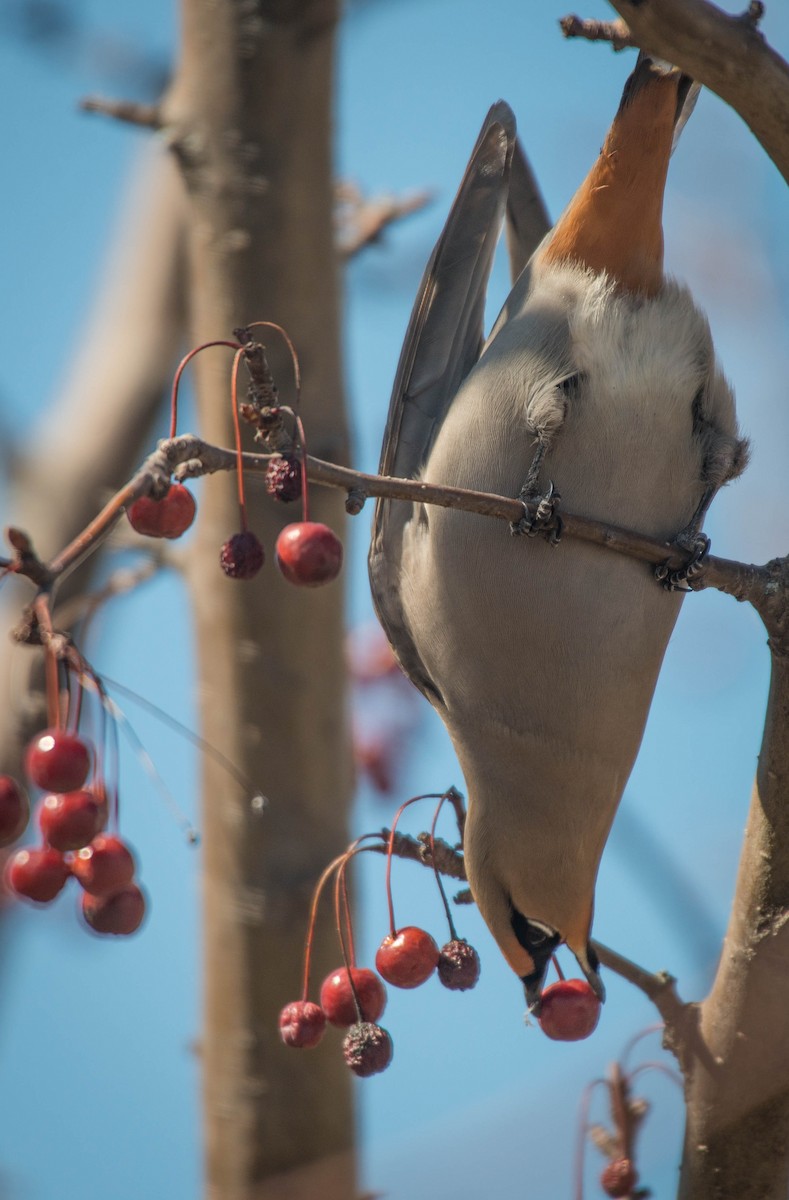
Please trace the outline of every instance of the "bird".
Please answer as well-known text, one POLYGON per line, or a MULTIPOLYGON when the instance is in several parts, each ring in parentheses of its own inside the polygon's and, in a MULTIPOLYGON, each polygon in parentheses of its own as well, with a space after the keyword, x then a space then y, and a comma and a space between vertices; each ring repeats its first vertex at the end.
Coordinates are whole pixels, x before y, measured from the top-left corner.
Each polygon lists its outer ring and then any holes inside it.
MULTIPOLYGON (((733 393, 718 363, 708 323, 687 289, 664 272, 662 214, 669 158, 699 89, 683 71, 641 52, 597 160, 556 224, 551 229, 505 101, 490 108, 419 288, 397 368, 381 453, 379 474, 542 502, 543 515, 557 509, 630 528, 661 542, 679 542, 700 557, 708 543, 700 529, 716 490, 740 474, 747 460, 747 443, 738 430, 733 393), (486 339, 483 308, 494 252, 505 215, 514 285, 486 339)), ((448 730, 464 777, 468 802, 463 848, 470 891, 502 954, 522 982, 529 1010, 537 1013, 550 957, 564 943, 600 1001, 606 994, 592 937, 595 888, 602 852, 640 745, 664 653, 683 599, 682 576, 661 588, 650 565, 578 539, 512 536, 504 523, 479 514, 417 502, 377 499, 368 564, 374 607, 402 669, 436 709, 448 730)), ((540 523, 525 517, 513 532, 538 534, 540 523)))

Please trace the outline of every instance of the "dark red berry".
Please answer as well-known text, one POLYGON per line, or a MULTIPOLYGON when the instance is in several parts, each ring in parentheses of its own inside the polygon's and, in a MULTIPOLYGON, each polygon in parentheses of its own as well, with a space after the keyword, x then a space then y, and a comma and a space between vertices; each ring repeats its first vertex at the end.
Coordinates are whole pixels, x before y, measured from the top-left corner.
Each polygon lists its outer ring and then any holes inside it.
POLYGON ((406 989, 415 988, 426 981, 437 967, 439 959, 439 950, 432 936, 420 928, 411 926, 400 929, 393 935, 386 935, 377 952, 375 962, 378 972, 386 982, 398 987, 406 989))
POLYGON ((298 499, 301 494, 301 463, 295 456, 283 454, 270 460, 266 471, 265 480, 266 491, 277 500, 284 502, 292 502, 298 499))
POLYGON ((453 939, 441 948, 437 968, 440 981, 447 989, 460 991, 472 989, 478 981, 481 967, 478 952, 464 939, 453 939))
POLYGON ((69 867, 60 851, 49 848, 36 848, 30 847, 17 851, 9 861, 6 872, 7 883, 15 894, 39 903, 47 903, 53 900, 63 888, 69 876, 69 867))
POLYGON ((599 999, 585 980, 571 979, 558 981, 550 986, 542 993, 538 1018, 542 1031, 552 1040, 571 1041, 586 1039, 598 1025, 601 1006, 599 999))
POLYGON ((48 792, 70 792, 81 788, 87 778, 90 767, 90 752, 86 743, 74 734, 56 729, 48 729, 35 736, 26 749, 25 769, 32 782, 48 792))
POLYGON ((87 846, 100 831, 104 822, 104 809, 97 801, 94 793, 85 789, 62 794, 58 793, 49 794, 43 800, 38 813, 39 826, 46 842, 52 847, 61 851, 71 851, 87 846))
POLYGON ((85 890, 95 896, 110 896, 123 890, 131 883, 134 875, 134 862, 131 852, 124 842, 115 835, 100 834, 87 846, 79 850, 75 855, 71 865, 72 872, 85 890))
POLYGON ((17 840, 25 830, 29 817, 29 804, 26 794, 20 786, 12 777, 5 775, 0 775, 0 847, 8 846, 17 840))
POLYGON ((342 544, 330 528, 324 524, 313 522, 301 522, 286 526, 280 533, 276 543, 276 555, 279 568, 288 581, 299 586, 319 586, 336 578, 340 571, 343 558, 342 544))
POLYGON ((279 1028, 282 1041, 287 1045, 294 1048, 313 1048, 321 1040, 326 1026, 326 1016, 321 1007, 313 1002, 305 1001, 297 1001, 284 1006, 279 1017, 279 1028))
MULTIPOLYGON (((341 967, 325 978, 320 991, 320 1005, 330 1023, 338 1027, 349 1027, 359 1020, 350 982, 348 968, 341 967)), ((382 982, 374 972, 366 968, 353 967, 351 972, 362 1015, 363 1021, 377 1021, 382 1014, 386 1004, 386 990, 382 982)))
POLYGON ((624 1158, 609 1162, 600 1177, 601 1186, 606 1195, 614 1200, 621 1200, 631 1195, 638 1181, 638 1175, 630 1159, 624 1158))
POLYGON ((108 896, 96 896, 84 891, 81 900, 81 912, 88 926, 96 933, 126 936, 133 934, 142 923, 146 910, 146 903, 142 892, 136 884, 131 883, 121 890, 108 896))
POLYGON ((260 570, 265 558, 263 546, 253 531, 243 531, 234 535, 222 545, 220 552, 220 564, 224 572, 232 579, 252 579, 260 570))
POLYGON ((381 1072, 387 1068, 392 1059, 393 1049, 391 1037, 385 1029, 371 1022, 363 1022, 352 1025, 343 1042, 343 1055, 346 1063, 358 1077, 368 1077, 381 1072))
POLYGON ((133 503, 127 511, 127 517, 133 528, 139 533, 148 537, 174 539, 180 537, 191 525, 195 517, 196 503, 192 494, 180 483, 171 484, 163 497, 158 500, 148 496, 142 497, 133 503))

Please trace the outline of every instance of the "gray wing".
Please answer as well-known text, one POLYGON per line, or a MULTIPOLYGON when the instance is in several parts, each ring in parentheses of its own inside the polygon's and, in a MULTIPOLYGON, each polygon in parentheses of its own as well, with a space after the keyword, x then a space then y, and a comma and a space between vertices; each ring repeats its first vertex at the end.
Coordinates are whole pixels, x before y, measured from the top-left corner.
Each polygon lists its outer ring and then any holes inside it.
MULTIPOLYGON (((458 388, 479 357, 484 338, 484 304, 491 265, 502 222, 515 143, 515 119, 508 105, 500 101, 489 110, 445 225, 422 278, 398 365, 383 442, 379 473, 404 478, 415 478, 424 464, 437 431, 458 388)), ((402 537, 404 525, 412 515, 413 506, 405 502, 379 500, 376 505, 369 565, 372 593, 378 616, 404 671, 432 702, 441 702, 440 694, 426 672, 405 621, 400 594, 402 537)))
POLYGON ((519 140, 515 144, 510 173, 506 215, 507 244, 510 262, 511 279, 514 283, 551 227, 548 212, 534 174, 519 140))

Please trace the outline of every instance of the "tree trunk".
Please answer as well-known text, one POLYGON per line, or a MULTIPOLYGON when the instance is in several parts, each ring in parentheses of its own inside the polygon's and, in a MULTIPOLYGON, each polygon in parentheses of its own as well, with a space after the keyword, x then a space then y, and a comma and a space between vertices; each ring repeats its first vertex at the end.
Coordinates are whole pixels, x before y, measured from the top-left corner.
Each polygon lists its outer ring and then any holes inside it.
MULTIPOLYGON (((238 765, 270 800, 260 813, 212 762, 205 762, 203 805, 205 940, 204 1084, 208 1196, 221 1200, 316 1195, 308 1164, 322 1163, 320 1193, 343 1200, 354 1195, 350 1077, 333 1038, 307 1054, 284 1048, 279 1039, 276 1018, 283 1003, 298 998, 309 895, 318 873, 345 842, 351 780, 346 711, 342 580, 320 589, 298 589, 286 584, 275 568, 273 550, 278 529, 300 517, 297 506, 277 505, 250 480, 249 524, 266 546, 267 564, 254 581, 229 581, 218 567, 219 546, 240 528, 234 479, 223 475, 203 484, 196 549, 189 565, 195 605, 202 735, 238 765)), ((183 0, 183 62, 163 111, 190 195, 191 343, 230 336, 234 327, 264 318, 285 326, 300 352, 303 374, 302 410, 311 452, 337 460, 348 457, 340 362, 338 270, 333 233, 332 125, 333 35, 338 16, 336 0, 261 0, 247 4, 183 0)), ((232 444, 228 350, 213 349, 196 360, 200 434, 212 442, 232 444)), ((333 923, 324 916, 316 932, 316 982, 340 960, 333 923)), ((263 338, 283 401, 293 401, 291 362, 274 335, 263 338)), ((330 491, 312 497, 313 515, 342 533, 342 498, 330 491)))

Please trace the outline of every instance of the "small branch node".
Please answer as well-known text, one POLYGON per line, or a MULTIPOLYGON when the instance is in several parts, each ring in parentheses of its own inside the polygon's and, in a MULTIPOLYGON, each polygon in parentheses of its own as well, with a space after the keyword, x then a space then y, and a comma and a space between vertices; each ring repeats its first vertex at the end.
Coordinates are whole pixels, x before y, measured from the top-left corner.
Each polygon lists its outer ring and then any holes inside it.
POLYGON ((353 488, 348 490, 345 503, 345 509, 349 516, 353 516, 358 515, 362 510, 367 498, 367 493, 363 490, 359 488, 353 488))
POLYGON ((122 122, 154 130, 161 130, 163 123, 159 106, 130 101, 114 100, 96 96, 89 96, 82 99, 79 103, 80 110, 85 112, 98 113, 122 122))
POLYGON ((611 44, 613 51, 618 52, 624 49, 634 47, 635 43, 627 25, 623 20, 604 21, 596 19, 586 19, 570 14, 560 19, 559 23, 564 38, 581 38, 591 41, 605 41, 611 44))

